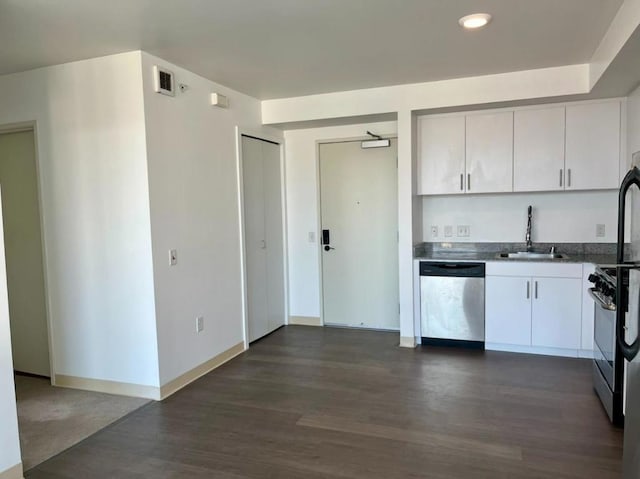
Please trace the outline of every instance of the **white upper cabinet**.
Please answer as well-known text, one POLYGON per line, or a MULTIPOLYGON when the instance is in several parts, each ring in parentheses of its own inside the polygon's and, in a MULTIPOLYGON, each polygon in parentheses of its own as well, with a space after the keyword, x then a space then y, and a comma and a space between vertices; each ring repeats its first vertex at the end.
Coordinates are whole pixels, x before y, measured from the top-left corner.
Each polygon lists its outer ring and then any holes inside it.
POLYGON ((579 190, 594 189, 614 189, 618 187, 619 175, 621 116, 621 106, 620 101, 607 101, 609 102, 566 105, 566 156, 565 165, 567 178, 565 189, 579 190))
POLYGON ((565 107, 552 107, 552 108, 519 110, 514 112, 514 192, 563 190, 565 181, 565 107))
POLYGON ((482 114, 471 114, 466 117, 466 190, 469 193, 504 192, 513 192, 513 111, 482 114))
POLYGON ((465 158, 465 116, 450 116, 448 117, 422 117, 419 122, 419 147, 420 161, 418 161, 418 194, 451 194, 464 192, 465 158))
POLYGON ((617 189, 620 181, 621 99, 531 108, 496 110, 488 112, 472 112, 438 116, 424 116, 419 119, 418 150, 418 194, 424 195, 576 190, 617 189))

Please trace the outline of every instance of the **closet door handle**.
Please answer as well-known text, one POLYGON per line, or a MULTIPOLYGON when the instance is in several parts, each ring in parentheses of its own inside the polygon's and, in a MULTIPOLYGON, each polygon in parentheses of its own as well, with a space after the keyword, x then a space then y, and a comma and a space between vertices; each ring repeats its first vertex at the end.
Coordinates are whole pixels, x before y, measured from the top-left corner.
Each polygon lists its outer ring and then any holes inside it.
POLYGON ((467 191, 471 191, 471 179, 470 181, 471 176, 469 172, 467 175, 467 191))
POLYGON ((526 299, 530 299, 530 281, 527 281, 526 292, 526 299))
POLYGON ((563 169, 560 169, 559 178, 559 186, 562 187, 563 185, 563 169))
POLYGON ((571 187, 571 169, 568 169, 567 172, 567 186, 570 187, 571 187))
POLYGON ((464 191, 464 175, 462 172, 460 175, 460 191, 464 191))
POLYGON ((538 281, 535 281, 535 288, 534 288, 535 290, 534 295, 535 299, 538 299, 538 281))

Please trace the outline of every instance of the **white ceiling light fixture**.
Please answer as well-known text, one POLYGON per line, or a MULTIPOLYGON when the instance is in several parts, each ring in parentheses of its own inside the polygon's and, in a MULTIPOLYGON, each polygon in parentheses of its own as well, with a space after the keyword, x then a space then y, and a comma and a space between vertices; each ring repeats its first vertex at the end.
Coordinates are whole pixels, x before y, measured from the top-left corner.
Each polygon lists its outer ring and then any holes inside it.
POLYGON ((459 23, 463 28, 468 29, 476 29, 481 28, 487 25, 491 21, 492 17, 490 14, 484 13, 477 13, 475 14, 468 15, 459 19, 459 23))

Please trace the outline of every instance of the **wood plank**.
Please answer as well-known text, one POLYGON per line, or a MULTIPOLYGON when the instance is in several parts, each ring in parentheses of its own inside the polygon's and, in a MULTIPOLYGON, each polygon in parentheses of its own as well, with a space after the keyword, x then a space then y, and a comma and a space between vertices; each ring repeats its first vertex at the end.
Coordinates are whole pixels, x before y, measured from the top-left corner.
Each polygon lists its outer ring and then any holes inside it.
POLYGON ((398 347, 397 333, 296 326, 288 326, 253 344, 250 349, 161 402, 152 403, 25 474, 27 479, 219 477, 225 479, 278 477, 314 479, 327 478, 422 478, 611 479, 620 477, 623 431, 610 425, 591 385, 591 363, 587 360, 436 348, 412 350, 398 347))

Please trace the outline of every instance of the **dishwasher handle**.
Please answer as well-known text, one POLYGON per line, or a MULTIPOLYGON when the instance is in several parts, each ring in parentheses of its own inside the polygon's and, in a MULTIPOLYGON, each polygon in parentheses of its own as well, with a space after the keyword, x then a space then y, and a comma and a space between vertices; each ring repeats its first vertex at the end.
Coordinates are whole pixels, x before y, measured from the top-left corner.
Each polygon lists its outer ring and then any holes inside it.
POLYGON ((461 262, 457 263, 451 262, 420 262, 420 276, 456 277, 485 277, 485 263, 461 262))

